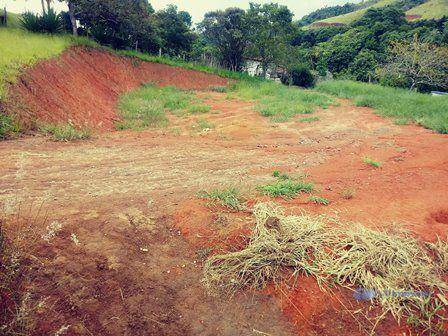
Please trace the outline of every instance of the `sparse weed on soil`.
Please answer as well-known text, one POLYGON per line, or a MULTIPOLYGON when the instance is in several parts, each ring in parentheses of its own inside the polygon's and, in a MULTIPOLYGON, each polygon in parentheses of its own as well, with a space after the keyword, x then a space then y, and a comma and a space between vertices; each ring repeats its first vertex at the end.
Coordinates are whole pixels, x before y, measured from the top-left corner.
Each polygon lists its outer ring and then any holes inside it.
POLYGON ((48 124, 39 126, 39 130, 45 134, 50 136, 54 141, 66 141, 66 142, 78 140, 85 140, 91 137, 92 133, 90 129, 84 128, 79 129, 70 124, 58 125, 48 124))
POLYGON ((354 190, 350 188, 346 188, 341 191, 341 197, 347 200, 353 199, 355 196, 355 192, 354 190))
POLYGON ((334 103, 333 99, 324 94, 314 92, 286 86, 276 83, 268 81, 256 80, 241 80, 229 86, 229 91, 228 96, 231 98, 238 98, 243 100, 256 102, 256 108, 263 116, 268 117, 275 122, 284 122, 289 121, 292 117, 302 114, 312 114, 317 107, 327 108, 334 103))
POLYGON ((152 84, 148 84, 137 90, 126 94, 121 97, 119 103, 119 111, 123 121, 117 122, 117 129, 123 129, 142 130, 149 127, 162 127, 168 125, 168 119, 166 113, 171 112, 176 115, 181 115, 187 113, 203 113, 208 111, 210 107, 205 105, 201 105, 199 99, 190 91, 184 91, 174 87, 158 87, 152 84))
POLYGON ((244 199, 241 195, 239 190, 235 188, 228 188, 226 189, 214 189, 210 191, 201 191, 197 194, 199 198, 207 199, 213 202, 213 203, 217 203, 233 211, 240 211, 245 209, 244 199))
POLYGON ((282 197, 288 199, 296 197, 300 193, 311 193, 314 189, 314 185, 313 183, 300 180, 295 180, 286 174, 283 174, 279 171, 274 171, 273 176, 277 178, 277 181, 271 184, 256 187, 261 193, 270 197, 282 197))
MULTIPOLYGON (((272 203, 256 204, 253 211, 256 224, 247 247, 240 251, 214 255, 205 262, 203 283, 211 295, 233 295, 242 288, 261 289, 270 283, 279 284, 285 279, 283 274, 302 274, 314 276, 321 288, 330 287, 330 282, 352 289, 361 288, 361 294, 365 292, 371 294, 365 300, 381 306, 381 311, 372 321, 373 334, 378 322, 383 320, 388 313, 399 321, 406 318, 413 321, 414 326, 425 333, 440 333, 443 309, 443 296, 447 294, 448 286, 441 276, 445 263, 438 255, 433 258, 427 249, 404 231, 390 232, 377 231, 358 225, 344 225, 326 217, 303 214, 299 216, 285 216, 281 208, 272 203)), ((446 255, 446 242, 436 249, 446 255)))
POLYGON ((418 124, 441 133, 448 134, 448 96, 443 96, 437 97, 408 90, 358 82, 337 80, 339 81, 326 81, 317 85, 316 89, 322 92, 335 95, 342 98, 349 98, 354 99, 357 106, 363 106, 375 108, 380 115, 394 118, 400 123, 407 123, 413 121, 418 124))
POLYGON ((322 205, 326 206, 330 204, 330 201, 327 199, 323 197, 317 196, 310 196, 308 200, 312 203, 316 204, 317 205, 322 205))
POLYGON ((367 157, 366 156, 363 160, 364 163, 373 167, 378 168, 382 166, 382 163, 378 161, 375 161, 374 159, 367 157))
POLYGON ((307 122, 311 122, 318 121, 321 119, 318 117, 305 117, 307 118, 303 118, 299 119, 299 122, 303 123, 307 122))
POLYGON ((209 130, 214 128, 214 125, 205 119, 203 118, 199 118, 201 119, 198 119, 196 124, 195 127, 196 128, 200 130, 200 131, 209 130))

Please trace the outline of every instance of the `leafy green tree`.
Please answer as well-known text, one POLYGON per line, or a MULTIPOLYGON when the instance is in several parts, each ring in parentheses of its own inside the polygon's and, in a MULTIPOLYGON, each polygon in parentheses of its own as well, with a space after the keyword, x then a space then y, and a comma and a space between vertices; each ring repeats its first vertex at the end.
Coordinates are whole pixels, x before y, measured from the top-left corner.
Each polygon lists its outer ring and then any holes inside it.
POLYGON ((244 63, 244 55, 247 45, 248 27, 247 25, 245 11, 238 8, 227 8, 229 9, 210 12, 205 14, 204 20, 200 23, 198 27, 206 43, 210 45, 221 66, 236 71, 241 70, 244 63))
POLYGON ((250 3, 250 7, 247 13, 247 21, 250 28, 249 33, 249 45, 247 55, 260 61, 263 71, 263 76, 265 76, 268 68, 272 65, 276 66, 280 64, 284 54, 287 50, 286 46, 289 45, 297 27, 292 23, 293 14, 287 7, 272 3, 263 5, 250 3))
POLYGON ((161 41, 157 27, 153 9, 147 0, 72 0, 76 17, 87 31, 87 33, 91 35, 102 44, 110 45, 114 48, 133 48, 151 52, 157 52, 162 42, 161 41))
POLYGON ((417 34, 412 42, 397 42, 393 43, 390 49, 390 56, 388 62, 381 71, 382 74, 396 77, 410 83, 410 89, 412 90, 422 86, 436 87, 446 89, 448 88, 448 47, 440 47, 419 41, 417 34))
POLYGON ((357 54, 349 68, 351 77, 354 79, 359 81, 370 82, 376 78, 376 70, 378 66, 378 62, 376 56, 376 52, 368 49, 364 49, 359 53, 357 54))
POLYGON ((177 7, 173 5, 169 5, 167 8, 156 13, 161 35, 163 52, 171 56, 182 56, 184 57, 191 52, 195 37, 194 33, 190 29, 192 22, 189 12, 179 11, 177 7))

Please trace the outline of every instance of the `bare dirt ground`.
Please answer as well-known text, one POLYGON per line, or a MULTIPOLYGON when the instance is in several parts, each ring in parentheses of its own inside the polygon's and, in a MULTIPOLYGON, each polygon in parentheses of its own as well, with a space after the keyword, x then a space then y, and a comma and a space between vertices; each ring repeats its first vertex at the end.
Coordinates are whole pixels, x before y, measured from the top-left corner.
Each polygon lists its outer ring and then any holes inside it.
MULTIPOLYGON (((278 200, 292 212, 326 213, 348 221, 358 221, 373 227, 405 226, 423 240, 434 240, 437 235, 446 237, 448 230, 448 136, 440 135, 416 126, 398 126, 375 115, 372 110, 353 106, 346 100, 340 106, 315 112, 321 120, 302 124, 298 118, 288 123, 274 124, 254 111, 252 103, 226 100, 226 94, 203 92, 212 108, 211 112, 198 116, 170 117, 171 123, 167 129, 139 132, 116 132, 104 133, 91 140, 73 143, 56 143, 39 136, 0 143, 0 200, 6 213, 12 215, 22 209, 42 207, 47 216, 39 229, 45 232, 45 226, 57 222, 63 225, 55 237, 40 245, 31 292, 35 301, 40 303, 36 335, 53 334, 65 326, 65 335, 367 335, 370 325, 354 311, 367 307, 356 302, 346 290, 322 293, 312 278, 300 278, 296 289, 289 284, 258 293, 242 293, 229 300, 208 297, 200 284, 202 263, 207 253, 224 245, 242 246, 252 224, 251 213, 231 213, 196 198, 198 190, 224 186, 238 186, 252 203, 260 199, 253 187, 271 180, 272 171, 276 169, 291 173, 305 173, 318 184, 322 195, 332 201, 328 207, 309 204, 305 196, 290 201, 278 200), (201 131, 196 125, 198 118, 204 118, 215 126, 201 131), (376 169, 362 162, 366 156, 382 162, 382 166, 376 169), (353 199, 345 199, 341 193, 349 188, 354 191, 353 199)), ((378 327, 377 335, 401 335, 408 331, 389 318, 378 327)))

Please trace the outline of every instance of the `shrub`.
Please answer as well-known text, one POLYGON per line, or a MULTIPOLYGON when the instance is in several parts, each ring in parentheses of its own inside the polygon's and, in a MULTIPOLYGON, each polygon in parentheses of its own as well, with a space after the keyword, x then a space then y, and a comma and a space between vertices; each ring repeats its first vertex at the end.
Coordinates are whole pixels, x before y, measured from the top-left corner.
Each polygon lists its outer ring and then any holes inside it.
POLYGON ((21 26, 28 31, 33 32, 40 32, 41 30, 40 14, 35 14, 31 12, 27 12, 22 15, 21 20, 21 26))
POLYGON ((282 80, 283 83, 297 86, 307 88, 313 87, 315 84, 315 76, 311 73, 310 69, 305 66, 297 66, 292 68, 288 71, 288 75, 283 77, 282 80))
POLYGON ((38 14, 35 14, 31 12, 27 12, 22 15, 21 22, 21 26, 25 29, 31 32, 40 32, 54 34, 63 31, 63 21, 60 15, 55 12, 55 11, 51 9, 42 15, 38 14))

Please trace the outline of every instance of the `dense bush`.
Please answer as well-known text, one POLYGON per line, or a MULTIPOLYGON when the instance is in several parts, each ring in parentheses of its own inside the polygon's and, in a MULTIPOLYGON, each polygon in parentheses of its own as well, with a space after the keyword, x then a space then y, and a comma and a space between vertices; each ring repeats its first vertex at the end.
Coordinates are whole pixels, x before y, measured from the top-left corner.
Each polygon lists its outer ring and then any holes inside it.
POLYGON ((301 65, 291 68, 286 75, 282 76, 281 80, 283 84, 299 86, 300 87, 309 88, 315 86, 315 77, 312 73, 308 67, 301 65))
POLYGON ((50 9, 42 15, 39 14, 35 14, 31 12, 27 12, 22 15, 21 22, 21 26, 25 29, 31 32, 39 32, 52 34, 60 32, 63 30, 63 20, 60 14, 57 14, 54 10, 50 9))

